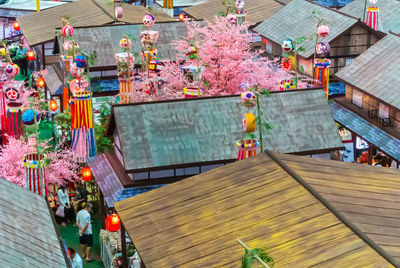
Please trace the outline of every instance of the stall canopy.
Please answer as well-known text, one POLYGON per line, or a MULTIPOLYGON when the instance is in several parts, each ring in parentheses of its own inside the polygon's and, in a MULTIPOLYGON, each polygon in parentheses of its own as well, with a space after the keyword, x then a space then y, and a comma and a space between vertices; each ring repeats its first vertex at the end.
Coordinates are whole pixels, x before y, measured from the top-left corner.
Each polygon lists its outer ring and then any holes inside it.
MULTIPOLYGON (((377 3, 373 4, 368 3, 367 7, 370 6, 379 7, 379 17, 378 30, 388 33, 390 31, 397 33, 400 33, 400 20, 399 18, 400 2, 396 0, 385 0, 381 1, 377 1, 377 3)), ((358 18, 362 20, 364 19, 364 13, 365 0, 354 0, 349 4, 341 9, 340 11, 354 17, 358 18)), ((366 13, 365 16, 366 19, 366 13)))
POLYGON ((66 258, 61 247, 60 239, 51 215, 45 198, 38 195, 3 179, 0 179, 0 267, 67 267, 66 262, 66 258))
POLYGON ((322 17, 328 19, 330 32, 328 36, 323 39, 326 42, 330 42, 354 25, 359 21, 352 17, 311 2, 303 0, 294 0, 288 4, 273 15, 268 19, 264 21, 254 28, 254 31, 266 38, 280 45, 286 38, 296 39, 300 37, 306 37, 302 45, 305 50, 303 51, 299 51, 299 55, 308 58, 312 56, 315 50, 315 41, 311 38, 306 38, 316 31, 316 19, 312 17, 312 12, 317 12, 322 17))
POLYGON ((351 131, 364 139, 378 148, 386 154, 390 156, 400 162, 400 141, 383 130, 375 126, 356 114, 337 103, 332 103, 331 107, 335 121, 341 124, 351 131))
MULTIPOLYGON (((108 4, 108 1, 98 0, 78 0, 78 1, 51 8, 37 13, 30 14, 16 19, 20 23, 21 29, 30 46, 32 46, 53 40, 55 36, 55 29, 61 27, 62 23, 60 17, 67 17, 72 26, 96 26, 114 23, 114 11, 113 6, 108 4)), ((145 14, 148 10, 141 6, 134 6, 126 4, 123 4, 123 18, 117 20, 120 22, 125 23, 141 23, 145 14)), ((176 20, 159 10, 153 10, 152 12, 158 22, 167 21, 174 21, 176 20)))
POLYGON ((400 89, 396 86, 400 80, 399 76, 400 70, 400 58, 396 56, 400 54, 400 37, 392 34, 389 34, 379 41, 355 59, 354 59, 352 63, 344 67, 335 75, 344 82, 365 92, 400 110, 400 89), (372 75, 375 79, 370 79, 372 75))
MULTIPOLYGON (((143 22, 139 24, 133 25, 110 25, 98 27, 80 27, 74 29, 74 38, 79 44, 82 50, 91 53, 96 50, 97 58, 93 66, 90 67, 112 68, 116 70, 115 50, 120 51, 119 41, 126 35, 135 37, 132 41, 132 48, 141 48, 140 39, 140 32, 144 30, 143 22)), ((182 40, 187 34, 187 29, 184 22, 167 22, 163 23, 158 21, 151 29, 159 32, 159 37, 157 43, 157 59, 160 60, 175 61, 177 58, 177 51, 171 43, 174 40, 182 40)), ((57 44, 62 45, 62 43, 60 39, 57 44)))
MULTIPOLYGON (((249 0, 245 2, 246 16, 245 21, 252 23, 258 23, 262 21, 267 19, 274 14, 284 7, 283 1, 267 0, 249 0)), ((209 21, 214 21, 215 16, 221 12, 226 13, 227 7, 224 3, 224 1, 216 0, 210 0, 203 3, 186 8, 183 9, 183 11, 192 17, 199 20, 205 19, 209 21)))
MULTIPOLYGON (((333 204, 352 201, 357 204, 370 199, 376 207, 389 205, 386 201, 373 200, 377 191, 385 192, 399 196, 398 190, 391 191, 389 187, 379 187, 373 183, 375 176, 387 177, 389 182, 398 186, 400 174, 394 171, 360 167, 334 161, 325 162, 298 156, 285 156, 267 151, 266 153, 198 175, 144 194, 115 203, 115 207, 140 256, 146 267, 238 267, 244 250, 235 240, 240 239, 251 248, 267 248, 277 267, 386 267, 399 266, 398 262, 372 239, 360 231, 362 223, 358 227, 331 205, 327 199, 332 200, 333 204), (331 193, 321 194, 314 190, 310 184, 337 187, 345 182, 357 187, 358 196, 364 194, 365 199, 356 197, 352 200, 331 193), (349 179, 354 174, 354 181, 349 179)), ((395 208, 399 209, 399 202, 388 202, 395 208)), ((378 231, 380 227, 369 225, 378 231)))
MULTIPOLYGON (((243 137, 242 122, 242 115, 245 110, 241 111, 239 104, 241 96, 229 96, 225 97, 214 97, 185 100, 164 101, 113 106, 111 118, 107 132, 111 136, 116 129, 120 141, 124 167, 128 171, 149 170, 162 167, 175 167, 182 165, 205 163, 211 164, 223 161, 228 162, 237 159, 238 150, 235 142, 243 137)), ((286 153, 306 154, 325 153, 344 148, 324 93, 321 89, 303 89, 305 90, 273 92, 270 97, 262 98, 261 104, 264 120, 274 127, 268 134, 264 132, 264 148, 286 153)))

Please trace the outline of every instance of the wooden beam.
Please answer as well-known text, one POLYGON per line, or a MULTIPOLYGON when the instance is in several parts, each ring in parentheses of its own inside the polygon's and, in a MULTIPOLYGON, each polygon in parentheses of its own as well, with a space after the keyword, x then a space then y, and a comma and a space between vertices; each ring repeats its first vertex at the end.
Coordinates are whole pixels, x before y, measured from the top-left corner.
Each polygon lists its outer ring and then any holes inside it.
POLYGON ((42 58, 43 68, 44 70, 46 65, 45 54, 45 43, 42 43, 42 58))
POLYGON ((120 231, 121 233, 121 241, 122 259, 122 268, 128 268, 128 262, 126 248, 126 232, 123 224, 121 221, 121 227, 120 231))
POLYGON ((105 218, 106 220, 105 214, 106 216, 106 212, 104 204, 104 196, 100 188, 100 213, 101 225, 101 229, 106 229, 105 218))

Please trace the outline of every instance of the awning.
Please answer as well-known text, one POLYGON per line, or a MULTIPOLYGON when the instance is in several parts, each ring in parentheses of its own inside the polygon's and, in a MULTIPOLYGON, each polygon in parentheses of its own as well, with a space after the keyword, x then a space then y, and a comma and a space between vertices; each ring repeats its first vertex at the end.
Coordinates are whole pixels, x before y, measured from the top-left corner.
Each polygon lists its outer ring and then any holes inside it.
POLYGON ((382 130, 368 122, 364 119, 347 109, 335 102, 330 105, 335 120, 353 132, 378 148, 382 151, 398 161, 400 161, 400 140, 399 140, 382 130))

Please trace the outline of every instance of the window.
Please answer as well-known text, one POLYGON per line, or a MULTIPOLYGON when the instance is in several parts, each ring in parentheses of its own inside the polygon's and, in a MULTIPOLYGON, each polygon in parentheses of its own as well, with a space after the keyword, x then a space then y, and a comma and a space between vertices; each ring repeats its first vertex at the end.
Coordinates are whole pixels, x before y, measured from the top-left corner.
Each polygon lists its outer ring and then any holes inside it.
POLYGON ((268 54, 272 54, 272 43, 270 42, 266 39, 265 40, 265 49, 268 54))
POLYGON ((348 58, 345 60, 345 64, 346 66, 351 63, 354 59, 352 58, 348 58))
POLYGON ((381 103, 379 105, 379 117, 382 118, 389 118, 389 108, 388 106, 381 103))
POLYGON ((363 95, 360 91, 353 89, 352 103, 356 105, 361 108, 362 108, 362 99, 363 95))
POLYGON ((163 178, 174 177, 174 170, 172 169, 168 170, 152 171, 150 173, 150 178, 152 179, 159 178, 163 178))

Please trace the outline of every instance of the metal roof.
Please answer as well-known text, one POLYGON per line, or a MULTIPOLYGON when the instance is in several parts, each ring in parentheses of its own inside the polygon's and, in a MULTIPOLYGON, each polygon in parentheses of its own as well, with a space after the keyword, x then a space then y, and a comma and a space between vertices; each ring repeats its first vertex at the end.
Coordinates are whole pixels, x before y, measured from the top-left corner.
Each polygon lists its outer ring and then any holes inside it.
POLYGON ((389 34, 371 47, 338 72, 335 75, 345 82, 362 90, 387 103, 400 110, 400 88, 396 85, 400 85, 400 59, 398 56, 400 53, 400 37, 395 35, 389 34))
MULTIPOLYGON (((400 33, 400 18, 399 14, 400 6, 400 1, 394 0, 381 0, 374 4, 368 3, 367 7, 370 6, 375 6, 379 7, 379 17, 378 30, 388 33, 390 31, 397 33, 400 33)), ((340 10, 342 12, 357 18, 363 19, 363 14, 365 2, 364 0, 354 0, 354 1, 340 10)))
POLYGON ((317 19, 313 18, 312 13, 313 11, 318 12, 321 17, 327 19, 327 22, 322 23, 329 26, 330 32, 328 36, 323 38, 319 38, 320 41, 330 42, 358 22, 357 19, 347 16, 328 8, 303 0, 293 0, 283 8, 268 19, 264 21, 254 28, 254 31, 268 39, 280 45, 286 38, 296 39, 304 36, 306 39, 303 44, 305 51, 298 54, 304 57, 308 58, 312 56, 315 50, 315 39, 317 24, 317 19))
MULTIPOLYGON (((229 97, 205 98, 114 106, 110 126, 115 125, 121 142, 121 148, 126 170, 148 169, 218 161, 228 161, 237 158, 238 151, 236 142, 244 136, 241 123, 244 110, 239 108, 240 96, 229 96, 229 97)), ((262 99, 261 104, 265 120, 274 127, 268 134, 264 133, 264 148, 287 153, 303 153, 315 151, 323 151, 328 152, 343 146, 323 91, 319 90, 303 90, 291 92, 288 91, 275 93, 262 99)))
POLYGON ((0 267, 67 267, 58 236, 47 204, 45 198, 3 179, 0 179, 0 267))
MULTIPOLYGON (((251 248, 266 248, 277 267, 391 267, 396 261, 343 216, 304 181, 303 176, 318 173, 318 178, 326 178, 327 184, 332 173, 326 174, 325 170, 331 171, 330 167, 320 167, 318 162, 308 157, 288 156, 298 160, 298 164, 289 163, 297 169, 289 169, 279 154, 268 152, 216 169, 116 203, 115 207, 125 227, 137 249, 146 267, 238 267, 244 250, 235 240, 239 238, 251 248), (302 167, 302 160, 315 164, 302 167)), ((347 169, 349 175, 355 174, 369 176, 374 171, 361 172, 355 164, 353 170, 347 169)), ((348 164, 330 161, 337 169, 348 164)), ((376 169, 375 176, 387 174, 376 169)), ((399 180, 399 173, 389 178, 399 180)), ((347 176, 341 176, 341 180, 351 181, 347 176)), ((399 205, 392 201, 392 205, 398 209, 399 205)))

